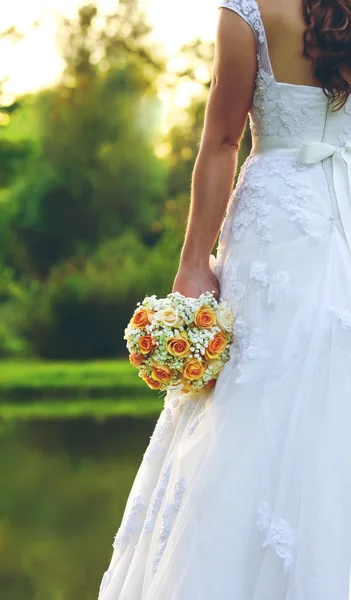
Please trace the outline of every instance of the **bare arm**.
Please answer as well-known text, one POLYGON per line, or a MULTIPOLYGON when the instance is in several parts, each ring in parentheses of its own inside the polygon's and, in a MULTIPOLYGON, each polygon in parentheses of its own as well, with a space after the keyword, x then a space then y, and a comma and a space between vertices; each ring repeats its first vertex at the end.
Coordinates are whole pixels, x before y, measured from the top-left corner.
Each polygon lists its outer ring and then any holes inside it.
POLYGON ((220 229, 233 186, 238 150, 245 126, 252 99, 257 68, 255 40, 252 30, 242 18, 229 9, 223 7, 220 11, 216 35, 215 54, 211 86, 206 108, 204 126, 200 147, 193 171, 190 208, 188 222, 178 270, 173 289, 187 296, 198 297, 202 292, 214 289, 218 290, 218 283, 209 267, 209 258, 220 229))

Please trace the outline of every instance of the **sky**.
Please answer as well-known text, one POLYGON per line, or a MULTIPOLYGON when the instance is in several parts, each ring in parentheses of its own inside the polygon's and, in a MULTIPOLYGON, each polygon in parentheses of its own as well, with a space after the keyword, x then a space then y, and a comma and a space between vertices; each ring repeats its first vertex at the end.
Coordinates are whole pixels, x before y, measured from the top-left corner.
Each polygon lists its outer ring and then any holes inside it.
MULTIPOLYGON (((13 25, 26 35, 23 40, 11 46, 0 40, 0 78, 9 75, 5 90, 11 95, 36 90, 54 83, 59 76, 62 64, 55 47, 55 36, 58 15, 62 13, 72 18, 80 5, 88 3, 80 0, 13 0, 9 2, 2 0, 0 30, 3 31, 13 25)), ((218 12, 216 0, 208 0, 202 3, 191 0, 177 0, 173 2, 165 0, 141 0, 143 8, 154 28, 154 39, 163 45, 165 53, 171 58, 182 44, 197 37, 210 41, 214 39, 218 12)), ((116 4, 115 0, 95 0, 103 12, 112 12, 116 4)))

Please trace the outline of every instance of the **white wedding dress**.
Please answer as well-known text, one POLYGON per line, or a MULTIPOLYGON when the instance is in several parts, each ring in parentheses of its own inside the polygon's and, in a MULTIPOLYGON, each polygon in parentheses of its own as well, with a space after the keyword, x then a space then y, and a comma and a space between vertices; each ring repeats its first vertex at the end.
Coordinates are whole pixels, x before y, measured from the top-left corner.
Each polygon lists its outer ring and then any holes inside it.
POLYGON ((258 69, 255 93, 250 114, 253 149, 242 168, 222 226, 215 266, 223 299, 227 299, 235 317, 231 359, 226 364, 213 391, 196 401, 190 394, 180 397, 176 391, 168 392, 164 406, 134 482, 115 541, 111 563, 101 582, 100 600, 349 600, 351 549, 351 98, 340 112, 331 113, 322 88, 276 82, 271 68, 265 32, 256 0, 225 0, 219 4, 238 12, 251 26, 257 39, 258 69))

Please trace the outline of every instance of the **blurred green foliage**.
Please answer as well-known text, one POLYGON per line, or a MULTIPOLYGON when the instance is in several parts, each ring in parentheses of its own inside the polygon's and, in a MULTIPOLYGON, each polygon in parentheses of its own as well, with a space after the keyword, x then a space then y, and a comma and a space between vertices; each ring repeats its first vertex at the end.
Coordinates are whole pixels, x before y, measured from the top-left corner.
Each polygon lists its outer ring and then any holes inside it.
MULTIPOLYGON (((62 19, 58 34, 58 41, 65 64, 61 79, 53 88, 19 98, 9 106, 2 107, 0 87, 0 356, 34 356, 59 359, 83 359, 126 355, 123 331, 138 301, 148 294, 163 296, 170 292, 176 272, 188 214, 191 176, 201 137, 207 93, 210 85, 214 46, 198 40, 181 48, 182 68, 170 73, 165 59, 150 37, 151 29, 137 0, 120 0, 114 12, 102 16, 93 4, 82 7, 74 20, 62 19), (174 111, 172 125, 166 135, 162 129, 162 103, 158 95, 160 90, 175 91, 179 81, 197 82, 198 93, 186 109, 174 111)), ((12 28, 3 35, 14 36, 12 28)))
POLYGON ((21 328, 25 336, 38 355, 48 358, 68 358, 72 359, 114 356, 126 353, 124 330, 132 311, 146 292, 152 293, 156 289, 160 295, 166 295, 169 291, 171 272, 176 268, 177 246, 166 234, 159 241, 157 245, 146 248, 133 230, 126 230, 119 238, 101 243, 95 254, 69 260, 53 268, 45 281, 35 286, 22 304, 22 315, 21 328))
POLYGON ((18 274, 28 274, 44 280, 55 265, 78 253, 89 254, 103 241, 119 235, 130 225, 140 237, 148 236, 153 221, 159 213, 165 193, 165 165, 154 155, 154 145, 159 126, 157 115, 162 109, 156 95, 157 78, 166 70, 164 63, 155 59, 145 45, 149 28, 144 25, 144 16, 136 9, 131 22, 129 17, 138 4, 129 0, 120 3, 119 11, 96 27, 97 10, 92 5, 81 8, 77 21, 63 20, 60 32, 60 40, 66 65, 61 81, 56 87, 29 98, 23 98, 6 129, 5 150, 10 169, 5 165, 8 180, 3 182, 3 203, 12 206, 11 225, 22 252, 8 255, 7 260, 18 274), (23 110, 31 124, 26 127, 28 139, 12 140, 18 130, 17 121, 23 110), (123 33, 127 24, 133 35, 123 33))

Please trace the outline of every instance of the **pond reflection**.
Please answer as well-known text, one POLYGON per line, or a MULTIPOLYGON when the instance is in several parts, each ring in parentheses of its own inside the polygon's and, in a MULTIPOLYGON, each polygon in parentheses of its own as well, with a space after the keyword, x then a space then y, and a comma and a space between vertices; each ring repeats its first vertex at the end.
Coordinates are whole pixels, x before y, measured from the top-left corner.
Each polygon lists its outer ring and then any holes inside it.
POLYGON ((0 470, 1 484, 0 507, 0 580, 1 600, 96 600, 101 577, 111 556, 113 539, 119 525, 130 488, 156 422, 156 418, 148 419, 118 418, 99 423, 90 419, 20 422, 2 422, 0 426, 0 470))

